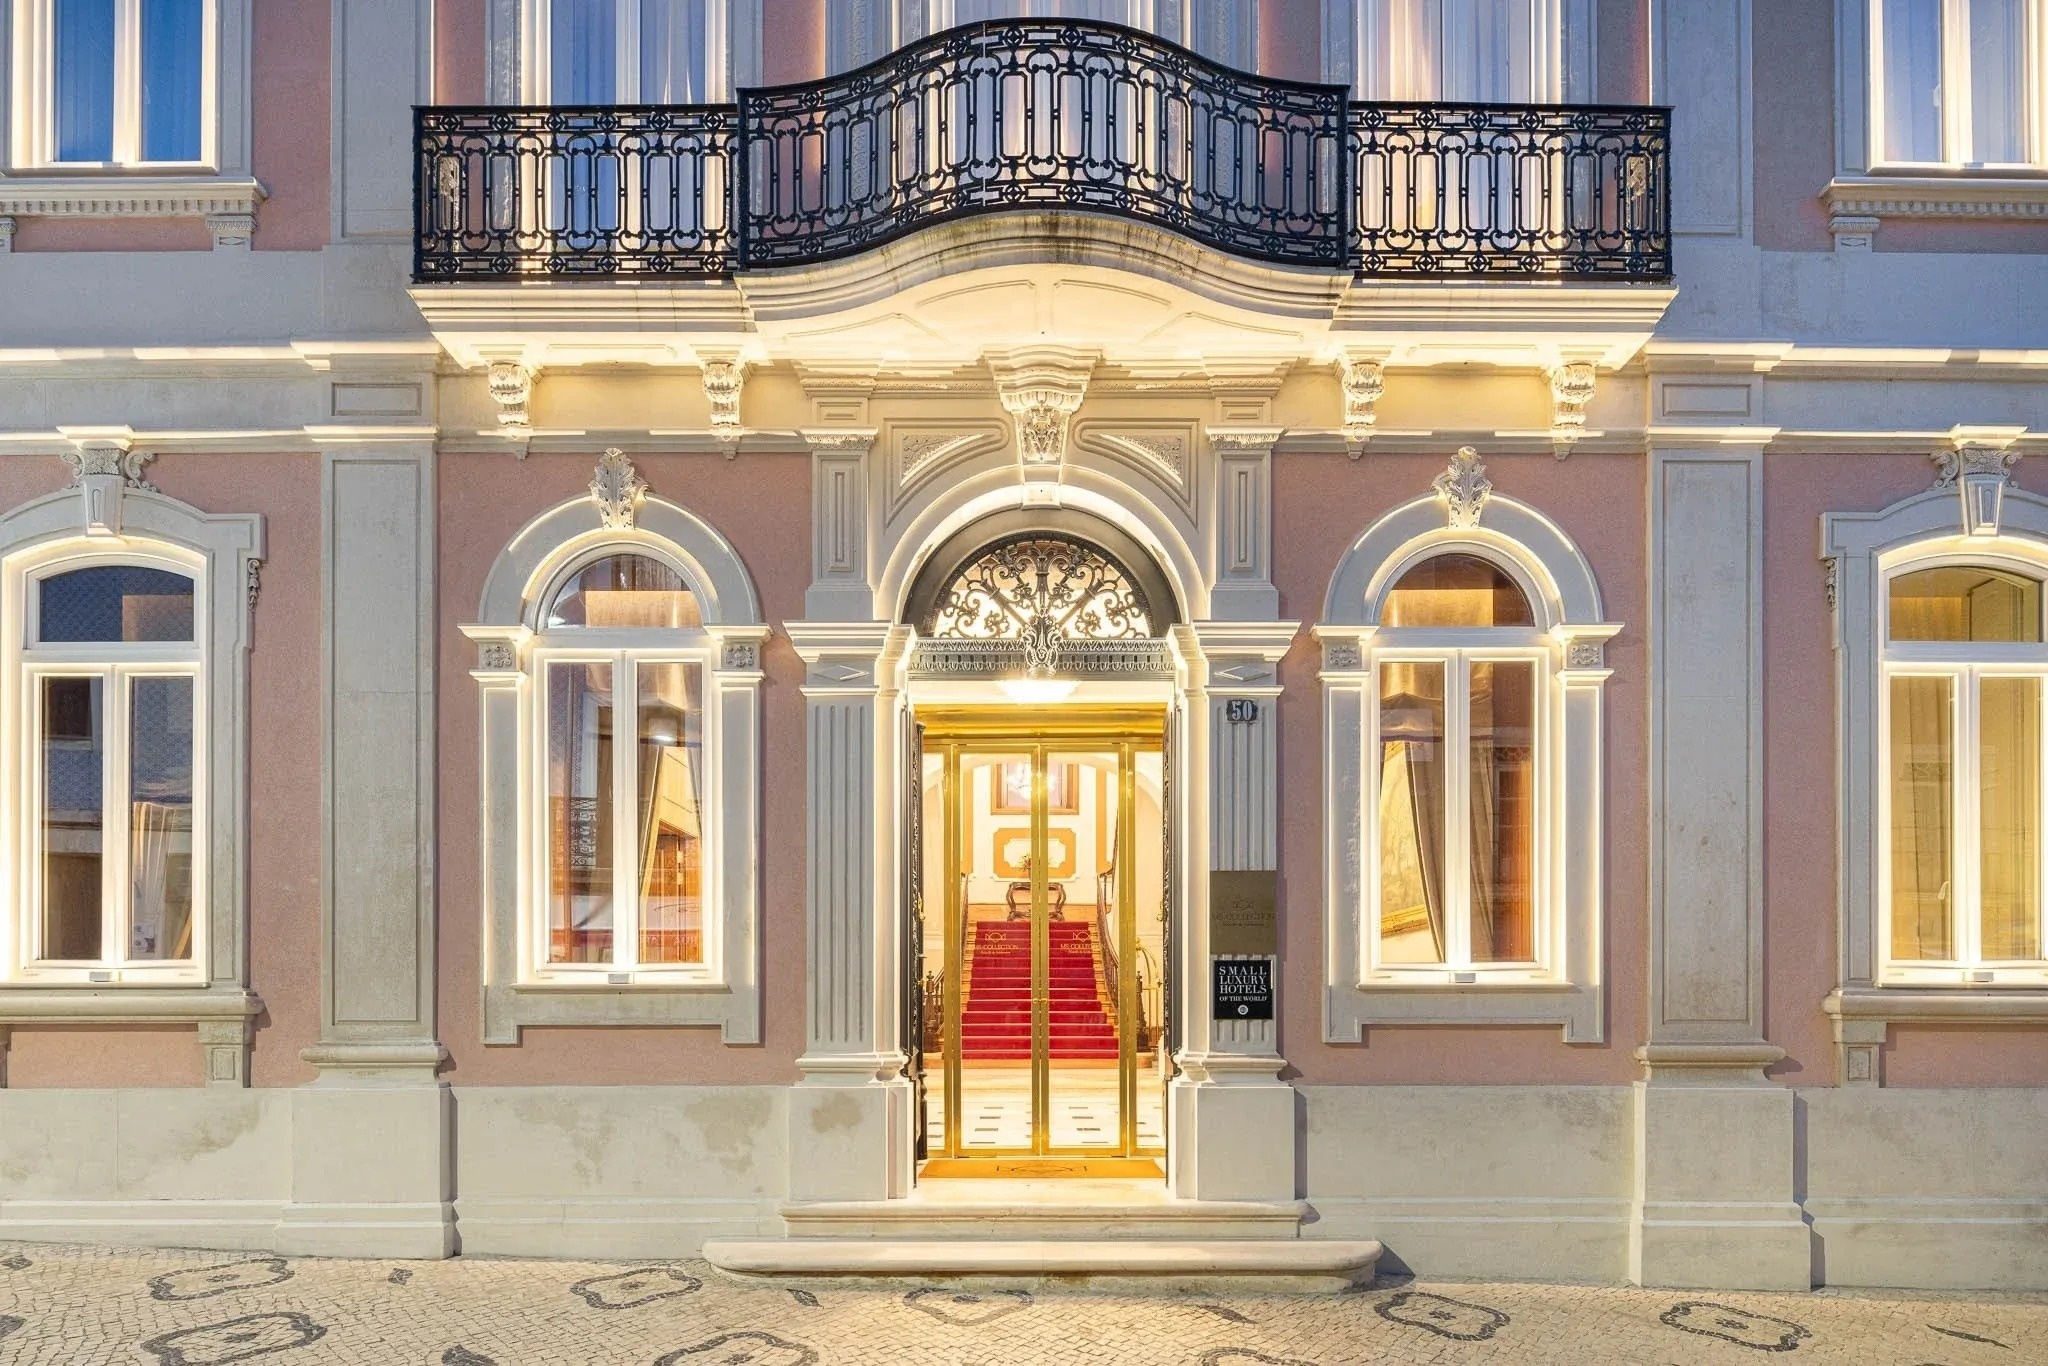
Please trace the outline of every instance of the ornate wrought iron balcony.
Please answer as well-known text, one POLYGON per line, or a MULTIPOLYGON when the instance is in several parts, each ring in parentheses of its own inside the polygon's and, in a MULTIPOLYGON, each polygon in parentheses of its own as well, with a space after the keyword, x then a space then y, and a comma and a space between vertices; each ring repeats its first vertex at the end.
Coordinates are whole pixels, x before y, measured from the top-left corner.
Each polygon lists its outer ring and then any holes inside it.
POLYGON ((1344 88, 1280 81, 1234 71, 1132 29, 1081 21, 1018 21, 965 26, 928 38, 854 72, 804 84, 742 91, 736 106, 430 107, 416 111, 416 279, 423 283, 529 277, 699 277, 816 263, 867 251, 922 227, 963 216, 1034 208, 1096 212, 1139 220, 1249 259, 1395 278, 1554 278, 1656 282, 1670 278, 1669 112, 1663 108, 1352 103, 1344 88))

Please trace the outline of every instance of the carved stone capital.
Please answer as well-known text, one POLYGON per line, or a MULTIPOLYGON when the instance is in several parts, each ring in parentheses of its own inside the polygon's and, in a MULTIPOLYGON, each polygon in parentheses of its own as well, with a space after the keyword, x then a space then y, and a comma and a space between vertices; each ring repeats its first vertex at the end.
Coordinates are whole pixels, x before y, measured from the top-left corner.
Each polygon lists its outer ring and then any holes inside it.
POLYGON ((490 396, 498 406, 499 433, 509 439, 523 443, 531 437, 532 428, 529 407, 534 382, 539 372, 538 367, 530 366, 519 360, 500 358, 488 362, 487 383, 490 396))
POLYGON ((1937 466, 1936 489, 1956 489, 1960 498, 1962 528, 1966 535, 1990 537, 2000 533, 2005 488, 2011 483, 2011 469, 2022 453, 2013 446, 2025 429, 1958 426, 1952 430, 1946 447, 1930 454, 1937 466))
POLYGON ((59 428, 59 432, 74 448, 60 454, 72 474, 72 485, 81 491, 83 528, 89 535, 108 536, 121 534, 123 494, 129 490, 156 492, 155 486, 142 478, 143 468, 154 460, 154 452, 134 449, 132 430, 125 428, 59 428))
POLYGON ((246 251, 250 249, 255 223, 255 214, 251 212, 210 214, 204 219, 211 236, 214 249, 246 251))
POLYGON ((1551 438, 1558 457, 1563 458, 1584 433, 1587 407, 1595 396, 1597 373, 1595 362, 1583 360, 1570 360, 1552 367, 1548 374, 1553 406, 1551 438))
POLYGON ((1372 436, 1377 420, 1376 406, 1384 392, 1384 361, 1377 356, 1345 355, 1340 364, 1340 380, 1343 396, 1343 433, 1352 448, 1350 454, 1356 460, 1362 453, 1362 447, 1372 436))
POLYGON ((17 219, 11 216, 0 216, 0 254, 6 254, 11 253, 13 240, 17 225, 17 219))
POLYGON ((1445 505, 1450 526, 1465 528, 1478 526, 1485 506, 1493 491, 1493 485, 1485 477, 1485 467, 1474 447, 1463 447, 1453 457, 1446 470, 1433 481, 1432 489, 1445 505))
POLYGON ((1269 454, 1287 430, 1280 427, 1212 427, 1207 428, 1207 435, 1220 456, 1263 456, 1269 454))
POLYGON ((608 448, 599 458, 589 492, 598 510, 602 526, 611 530, 632 530, 636 524, 638 508, 648 490, 648 485, 638 474, 630 457, 617 448, 608 448))
POLYGON ((1003 406, 1013 419, 1020 460, 1024 466, 1057 467, 1065 462, 1071 419, 1083 402, 1097 355, 1061 347, 1029 347, 988 353, 986 358, 1003 406))
POLYGON ((727 446, 728 459, 736 452, 736 445, 743 433, 740 407, 745 375, 745 363, 736 356, 707 356, 702 361, 702 384, 709 407, 709 419, 713 435, 727 446))
POLYGON ((799 431, 798 435, 806 444, 813 455, 852 457, 864 457, 871 451, 877 435, 876 428, 807 428, 799 431))

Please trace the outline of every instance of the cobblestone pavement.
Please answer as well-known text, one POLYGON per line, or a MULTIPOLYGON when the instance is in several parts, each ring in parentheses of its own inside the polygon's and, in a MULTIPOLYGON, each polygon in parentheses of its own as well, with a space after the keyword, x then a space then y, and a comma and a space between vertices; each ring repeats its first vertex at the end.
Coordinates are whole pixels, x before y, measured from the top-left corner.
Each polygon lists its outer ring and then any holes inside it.
POLYGON ((2024 1366, 2048 1361, 2048 1296, 1967 1297, 1836 1292, 1801 1295, 1678 1292, 1531 1284, 1427 1283, 1385 1278, 1375 1287, 1337 1296, 1119 1296, 1062 1288, 957 1290, 913 1283, 859 1289, 819 1282, 787 1287, 733 1284, 703 1263, 585 1263, 466 1259, 428 1264, 0 1243, 0 1364, 187 1366, 427 1363, 431 1366, 526 1366, 530 1363, 635 1363, 645 1366, 880 1366, 913 1363, 1175 1363, 1184 1366, 1330 1366, 1352 1362, 1711 1363, 1782 1361, 2024 1366))

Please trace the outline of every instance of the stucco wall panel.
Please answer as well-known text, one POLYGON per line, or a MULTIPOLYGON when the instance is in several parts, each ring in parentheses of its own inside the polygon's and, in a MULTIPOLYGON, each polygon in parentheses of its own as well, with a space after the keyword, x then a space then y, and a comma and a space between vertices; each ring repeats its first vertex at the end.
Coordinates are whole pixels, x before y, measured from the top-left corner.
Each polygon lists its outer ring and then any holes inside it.
MULTIPOLYGON (((1609 986, 1606 1044, 1566 1046, 1558 1028, 1373 1027, 1361 1045, 1322 1043, 1323 857, 1320 650, 1305 630, 1280 666, 1282 732, 1278 778, 1283 805, 1280 844, 1283 950, 1280 1050, 1307 1083, 1357 1082, 1437 1084, 1606 1083, 1631 1081, 1639 1074, 1631 1053, 1642 1037, 1645 1003, 1647 844, 1646 636, 1641 457, 1585 453, 1560 463, 1548 454, 1488 455, 1486 473, 1495 485, 1555 520, 1587 556, 1599 581, 1606 618, 1625 627, 1606 649, 1613 676, 1606 687, 1606 936, 1604 960, 1609 986)), ((1274 463, 1274 573, 1284 619, 1318 619, 1332 573, 1344 550, 1384 511, 1425 491, 1446 462, 1435 455, 1382 455, 1369 452, 1355 464, 1341 455, 1285 455, 1274 463)))
MULTIPOLYGON (((587 495, 593 455, 536 455, 520 463, 508 454, 450 455, 441 463, 440 706, 440 1036, 453 1057, 447 1075, 463 1085, 789 1082, 803 1038, 804 809, 802 665, 779 632, 764 644, 763 735, 763 1043, 758 1047, 726 1047, 715 1029, 532 1028, 517 1046, 484 1047, 479 1016, 481 923, 477 889, 479 822, 478 690, 468 671, 475 666, 475 647, 456 628, 474 620, 486 576, 499 553, 529 520, 566 499, 587 495)), ((810 575, 807 533, 810 510, 809 455, 748 453, 729 461, 715 454, 636 456, 636 466, 654 492, 700 515, 734 544, 751 574, 767 622, 800 618, 810 575)))
POLYGON ((76 1088, 80 1086, 170 1088, 199 1086, 202 1079, 201 1053, 191 1026, 16 1026, 7 1058, 6 1081, 8 1089, 76 1088))

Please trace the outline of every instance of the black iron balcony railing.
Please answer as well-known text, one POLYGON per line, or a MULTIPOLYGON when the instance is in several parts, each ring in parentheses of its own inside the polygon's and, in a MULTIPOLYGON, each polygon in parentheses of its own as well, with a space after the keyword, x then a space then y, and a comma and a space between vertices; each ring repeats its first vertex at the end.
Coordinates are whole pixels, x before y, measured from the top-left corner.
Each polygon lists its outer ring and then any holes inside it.
POLYGON ((416 278, 422 282, 531 277, 711 276, 825 261, 870 250, 922 227, 963 216, 1017 209, 1075 209, 1141 220, 1244 258, 1385 277, 1669 279, 1669 112, 1661 108, 1351 103, 1344 88, 1279 81, 1231 70, 1133 29, 1075 20, 976 24, 941 33, 841 77, 743 92, 736 106, 425 107, 416 112, 416 278))

